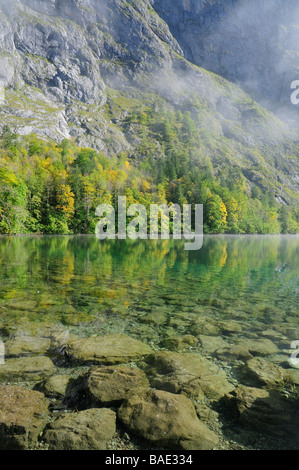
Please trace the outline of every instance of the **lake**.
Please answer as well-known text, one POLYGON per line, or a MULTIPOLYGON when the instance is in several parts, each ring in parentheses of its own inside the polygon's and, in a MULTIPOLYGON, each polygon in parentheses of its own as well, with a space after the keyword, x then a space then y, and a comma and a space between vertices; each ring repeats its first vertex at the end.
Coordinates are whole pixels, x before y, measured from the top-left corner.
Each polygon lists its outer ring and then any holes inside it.
MULTIPOLYGON (((53 236, 33 237, 0 237, 0 299, 1 321, 17 323, 26 321, 56 322, 72 326, 98 318, 102 320, 103 334, 107 331, 130 331, 142 323, 155 323, 154 319, 147 321, 149 315, 156 315, 158 324, 167 324, 174 316, 181 315, 186 318, 202 315, 213 318, 238 320, 245 328, 258 330, 275 326, 297 327, 299 312, 299 236, 205 236, 203 247, 197 251, 184 251, 184 241, 170 240, 157 240, 135 241, 128 240, 100 241, 92 236, 53 236), (162 319, 158 323, 159 313, 162 319)), ((154 342, 164 338, 162 326, 157 338, 157 331, 152 338, 154 342)))
MULTIPOLYGON (((99 241, 95 236, 24 236, 0 238, 0 330, 5 341, 14 336, 14 332, 30 331, 31 326, 46 327, 50 325, 58 326, 69 334, 84 338, 122 333, 147 344, 156 352, 172 351, 177 354, 193 353, 202 355, 225 371, 234 385, 256 386, 266 390, 275 388, 255 371, 256 383, 242 379, 238 369, 250 357, 259 358, 286 370, 290 370, 291 343, 299 339, 299 236, 217 236, 204 236, 203 247, 197 251, 184 251, 184 240, 125 240, 99 241), (247 352, 227 352, 231 346, 244 347, 247 352)), ((245 425, 244 448, 263 446, 258 439, 254 440, 245 425)), ((298 375, 289 388, 284 387, 284 398, 297 393, 298 375)), ((56 365, 58 375, 66 364, 58 361, 56 365)), ((215 400, 208 400, 208 405, 214 406, 215 400)), ((295 438, 295 449, 299 447, 295 438)), ((238 431, 232 438, 237 439, 238 431)))

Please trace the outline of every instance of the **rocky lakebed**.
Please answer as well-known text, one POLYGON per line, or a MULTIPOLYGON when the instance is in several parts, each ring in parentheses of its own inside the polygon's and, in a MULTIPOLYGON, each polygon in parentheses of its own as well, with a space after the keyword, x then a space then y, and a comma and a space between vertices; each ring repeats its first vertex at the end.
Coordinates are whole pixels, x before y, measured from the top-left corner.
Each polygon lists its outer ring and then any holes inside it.
MULTIPOLYGON (((1 327, 6 359, 0 367, 0 449, 61 450, 213 450, 298 449, 299 445, 299 372, 290 361, 290 345, 297 333, 296 329, 280 326, 257 332, 245 331, 241 321, 229 320, 213 320, 199 316, 188 325, 190 334, 170 335, 159 345, 137 338, 135 332, 102 334, 95 324, 74 332, 61 325, 34 323, 21 326, 1 327)), ((183 323, 186 316, 178 314, 173 317, 173 322, 183 323)), ((158 317, 151 321, 160 323, 158 317)))

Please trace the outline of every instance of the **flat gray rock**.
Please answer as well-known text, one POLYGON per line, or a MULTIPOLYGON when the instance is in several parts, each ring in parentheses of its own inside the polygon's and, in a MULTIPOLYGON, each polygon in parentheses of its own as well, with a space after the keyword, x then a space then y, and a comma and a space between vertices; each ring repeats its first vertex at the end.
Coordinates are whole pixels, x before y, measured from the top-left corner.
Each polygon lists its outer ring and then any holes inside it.
POLYGON ((84 338, 72 338, 67 345, 66 352, 70 359, 85 363, 92 363, 111 364, 126 363, 147 356, 153 352, 150 347, 144 343, 124 334, 110 334, 112 335, 84 338))
POLYGON ((42 380, 49 377, 53 374, 54 367, 53 363, 49 358, 44 356, 38 357, 25 357, 13 359, 7 359, 4 364, 0 368, 0 383, 7 383, 27 381, 37 381, 42 380))

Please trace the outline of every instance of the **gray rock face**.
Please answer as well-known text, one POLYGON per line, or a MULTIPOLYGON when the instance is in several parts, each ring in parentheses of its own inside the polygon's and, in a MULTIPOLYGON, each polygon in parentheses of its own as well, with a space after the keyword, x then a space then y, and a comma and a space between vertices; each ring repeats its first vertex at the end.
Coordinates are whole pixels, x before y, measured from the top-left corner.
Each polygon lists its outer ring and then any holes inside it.
POLYGON ((21 132, 27 134, 31 132, 57 140, 74 137, 83 145, 92 144, 102 150, 107 150, 104 142, 111 139, 115 142, 113 151, 119 152, 129 146, 117 128, 113 128, 109 119, 103 111, 107 96, 105 92, 106 87, 145 86, 144 80, 148 74, 158 73, 160 69, 171 68, 170 50, 182 54, 181 49, 170 33, 167 26, 152 9, 148 0, 141 0, 132 5, 122 0, 113 0, 109 6, 104 0, 63 1, 41 0, 15 0, 8 2, 0 0, 0 83, 6 86, 6 107, 2 110, 3 116, 2 121, 9 125, 14 125, 21 119, 26 122, 21 127, 21 132), (80 103, 90 106, 94 106, 92 119, 83 116, 85 109, 80 108, 80 103), (97 138, 91 139, 90 134, 97 134, 97 138), (17 106, 18 99, 22 100, 21 106, 17 106), (12 113, 18 120, 11 118, 12 113))
POLYGON ((138 75, 159 67, 162 63, 170 59, 167 45, 162 46, 161 38, 175 50, 181 52, 180 48, 169 32, 167 26, 150 10, 148 1, 141 1, 136 8, 121 0, 114 0, 108 9, 107 2, 94 0, 74 1, 41 1, 24 0, 22 1, 13 1, 9 7, 5 6, 4 1, 0 2, 0 6, 7 15, 1 15, 1 49, 3 54, 16 54, 13 60, 14 74, 9 70, 4 70, 6 83, 10 84, 14 81, 19 80, 41 88, 51 96, 67 103, 74 99, 88 103, 104 103, 105 78, 108 73, 111 87, 111 80, 131 81, 138 80, 138 75), (159 32, 159 38, 155 31, 159 32), (114 77, 110 72, 114 71, 114 77))
MULTIPOLYGON (((106 101, 105 88, 123 86, 152 87, 155 81, 159 92, 169 93, 169 81, 164 85, 163 73, 176 69, 176 86, 180 87, 179 78, 186 70, 186 64, 176 62, 179 56, 184 56, 192 62, 222 75, 272 100, 289 101, 290 91, 290 81, 295 79, 296 61, 299 57, 295 39, 296 26, 288 26, 288 12, 283 1, 246 2, 227 0, 218 1, 168 0, 136 0, 129 2, 122 0, 112 0, 109 5, 103 0, 71 0, 63 1, 41 0, 15 0, 8 2, 1 0, 0 5, 0 79, 5 85, 21 88, 28 85, 41 91, 48 101, 48 106, 57 108, 54 113, 61 135, 70 138, 70 131, 78 135, 78 130, 69 128, 69 114, 73 109, 61 109, 61 105, 69 107, 76 101, 94 105, 104 105, 106 101)), ((229 102, 225 107, 227 113, 232 113, 229 102)))
MULTIPOLYGON (((1 16, 2 52, 9 54, 13 52, 19 56, 20 68, 14 59, 16 78, 31 81, 36 80, 36 84, 46 87, 49 93, 62 97, 66 102, 76 99, 89 103, 99 102, 105 87, 102 78, 108 65, 103 62, 110 60, 112 64, 118 62, 118 75, 131 80, 141 70, 145 71, 155 67, 169 57, 167 47, 161 48, 161 41, 154 32, 155 24, 160 36, 179 52, 180 48, 170 34, 166 25, 157 22, 157 16, 149 10, 147 1, 139 2, 137 10, 122 0, 114 0, 108 9, 107 2, 91 0, 77 1, 57 1, 45 0, 41 2, 29 0, 18 1, 14 0, 8 8, 2 0, 0 5, 6 14, 1 16), (37 65, 35 59, 44 59, 44 80, 39 74, 34 77, 33 73, 37 65), (131 61, 136 63, 135 70, 127 64, 131 61), (141 14, 145 18, 141 21, 141 14), (145 60, 150 56, 152 60, 145 60), (22 63, 25 59, 27 63, 22 63)), ((8 75, 5 80, 9 82, 8 75)))
POLYGON ((258 97, 272 103, 290 104, 290 83, 298 77, 297 66, 299 61, 298 38, 299 10, 295 0, 289 1, 287 5, 283 0, 252 1, 234 0, 136 0, 129 2, 114 0, 109 5, 103 0, 56 0, 15 0, 8 2, 1 0, 0 29, 1 69, 2 80, 8 85, 25 83, 41 88, 52 100, 70 103, 73 99, 93 104, 105 102, 105 87, 122 83, 142 84, 146 74, 172 68, 171 51, 184 56, 192 62, 227 78, 258 94, 258 97))
MULTIPOLYGON (((270 167, 269 176, 278 201, 290 202, 289 190, 298 191, 298 162, 294 142, 298 137, 279 120, 256 104, 241 88, 193 64, 198 64, 258 93, 258 99, 281 103, 290 102, 290 81, 296 79, 296 66, 298 55, 295 27, 289 25, 288 13, 281 0, 252 1, 222 0, 199 1, 187 0, 73 0, 0 0, 0 86, 5 85, 5 100, 0 105, 0 131, 6 125, 20 134, 35 134, 57 141, 73 138, 78 146, 95 148, 109 155, 117 155, 123 151, 136 159, 140 159, 141 129, 128 122, 128 118, 148 102, 151 107, 162 98, 164 104, 190 113, 197 120, 199 108, 206 116, 201 116, 200 126, 213 133, 213 140, 224 140, 238 165, 242 164, 244 176, 251 183, 258 184, 264 191, 263 182, 255 167, 261 155, 270 167)), ((292 17, 296 23, 296 9, 292 17)), ((158 158, 160 147, 156 141, 158 158)))

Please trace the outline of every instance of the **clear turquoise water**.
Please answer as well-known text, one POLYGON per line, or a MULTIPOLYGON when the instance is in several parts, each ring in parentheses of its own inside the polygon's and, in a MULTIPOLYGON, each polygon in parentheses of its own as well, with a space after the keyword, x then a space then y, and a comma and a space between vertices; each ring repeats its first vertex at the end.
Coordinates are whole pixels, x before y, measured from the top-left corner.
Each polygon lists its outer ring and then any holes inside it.
POLYGON ((95 328, 104 334, 108 332, 125 332, 158 344, 171 328, 177 328, 177 334, 189 333, 187 320, 202 316, 206 318, 233 320, 241 323, 244 332, 280 326, 294 328, 298 327, 299 307, 299 236, 206 236, 201 251, 184 251, 184 241, 130 241, 100 241, 93 236, 53 236, 33 237, 0 237, 0 323, 9 325, 27 322, 56 323, 79 329, 85 334, 91 334, 95 328), (173 318, 181 318, 182 322, 174 323, 173 318))
MULTIPOLYGON (((234 385, 243 384, 243 378, 238 368, 241 363, 218 358, 214 351, 205 346, 202 334, 216 336, 205 340, 209 346, 225 340, 226 344, 243 344, 243 339, 270 339, 277 347, 274 353, 267 353, 266 359, 289 369, 290 347, 292 340, 299 340, 299 236, 205 236, 202 249, 198 251, 184 251, 184 241, 99 241, 95 236, 28 236, 24 237, 0 237, 0 335, 7 339, 14 330, 32 333, 46 330, 49 324, 53 335, 60 335, 62 330, 81 336, 102 335, 113 333, 125 333, 150 345, 154 350, 167 349, 198 352, 216 363, 234 385), (178 336, 194 340, 183 342, 183 349, 177 349, 178 336), (52 329, 52 324, 60 327, 52 329)), ((298 448, 293 432, 281 441, 266 433, 262 440, 243 424, 239 425, 216 404, 220 417, 219 422, 211 424, 224 442, 224 448, 230 448, 228 441, 240 443, 247 448, 298 448)), ((55 358, 56 373, 67 373, 75 377, 82 372, 82 366, 65 362, 63 356, 55 358)), ((283 396, 299 396, 293 386, 282 390, 283 396)), ((143 448, 143 443, 137 443, 137 448, 143 448)))

